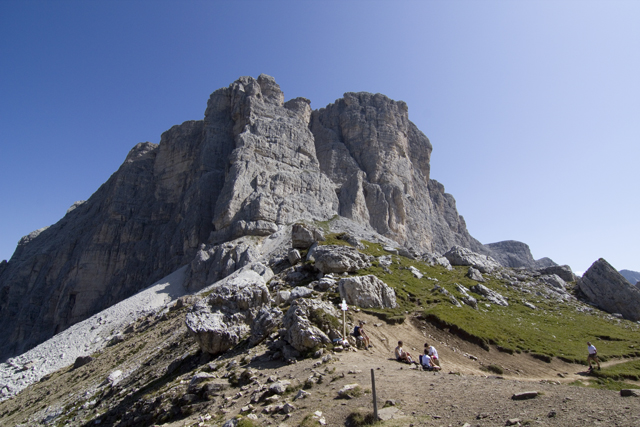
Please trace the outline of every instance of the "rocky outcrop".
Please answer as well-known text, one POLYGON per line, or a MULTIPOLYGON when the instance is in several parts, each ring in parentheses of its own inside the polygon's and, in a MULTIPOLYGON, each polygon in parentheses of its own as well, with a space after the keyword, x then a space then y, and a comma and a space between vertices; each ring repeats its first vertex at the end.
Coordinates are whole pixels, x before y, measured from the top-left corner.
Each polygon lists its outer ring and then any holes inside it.
POLYGON ((324 235, 318 228, 312 227, 307 226, 303 224, 294 224, 292 227, 292 247, 299 249, 307 249, 313 245, 316 242, 325 240, 324 235))
POLYGON ((588 301, 601 309, 610 313, 620 313, 624 318, 635 321, 640 320, 640 289, 632 285, 616 270, 605 259, 601 258, 595 262, 591 266, 578 281, 579 288, 586 297, 588 301))
POLYGON ((328 344, 332 341, 327 334, 311 321, 315 316, 317 321, 317 313, 323 313, 334 317, 338 314, 331 304, 319 300, 305 299, 298 299, 293 301, 290 307, 285 314, 283 320, 283 329, 281 334, 287 343, 299 352, 304 352, 315 348, 323 344, 328 344))
POLYGON ((219 245, 207 246, 203 245, 189 265, 187 276, 185 283, 185 288, 191 292, 196 292, 228 276, 241 268, 258 260, 259 256, 255 247, 238 240, 238 242, 229 242, 219 245))
POLYGON ((249 344, 253 346, 264 340, 265 338, 279 327, 282 321, 283 314, 281 310, 276 307, 270 307, 263 305, 256 315, 254 320, 251 325, 251 331, 249 344))
POLYGON ((471 266, 483 273, 489 273, 501 267, 494 259, 488 256, 476 253, 467 248, 458 246, 454 246, 443 255, 453 266, 471 266))
POLYGON ((428 253, 421 254, 420 259, 425 262, 432 266, 439 265, 446 268, 448 270, 452 270, 452 266, 448 259, 443 256, 440 256, 426 252, 428 253))
POLYGON ((539 260, 534 260, 528 245, 518 241, 508 240, 484 245, 489 251, 491 256, 504 267, 517 268, 523 267, 533 269, 548 267, 557 265, 553 261, 548 258, 543 258, 539 260))
POLYGON ((362 308, 393 308, 397 307, 395 291, 374 275, 361 276, 344 278, 338 282, 338 286, 341 298, 345 299, 348 304, 355 305, 362 308))
POLYGON ((475 309, 478 309, 477 304, 477 299, 470 295, 469 294, 467 289, 461 285, 456 283, 455 285, 458 292, 462 294, 461 300, 467 305, 475 309))
POLYGON ((464 220, 457 212, 454 197, 444 192, 444 186, 430 178, 430 157, 432 146, 428 139, 408 118, 408 108, 405 102, 392 100, 381 94, 359 93, 345 93, 343 98, 312 114, 310 127, 315 138, 316 150, 321 169, 335 186, 339 201, 338 214, 356 221, 370 224, 377 232, 394 240, 407 247, 414 247, 423 251, 443 252, 455 244, 482 250, 482 245, 468 234, 464 220))
POLYGON ((556 265, 557 266, 552 266, 544 268, 538 270, 541 274, 546 275, 556 275, 566 282, 575 282, 576 278, 569 265, 564 265, 560 266, 556 265))
POLYGON ((367 256, 361 253, 356 249, 348 246, 330 245, 317 247, 313 254, 315 261, 315 267, 324 274, 333 273, 355 272, 358 270, 371 266, 367 256))
POLYGON ((486 281, 482 275, 479 270, 478 270, 473 267, 469 267, 468 270, 466 277, 467 277, 475 281, 481 282, 485 282, 486 281))
POLYGON ((567 286, 565 281, 559 276, 555 274, 550 274, 552 275, 545 275, 540 277, 540 280, 549 286, 562 291, 565 291, 567 286))
POLYGON ((218 354, 226 351, 236 345, 254 329, 260 328, 263 332, 253 334, 256 336, 251 340, 258 342, 265 334, 264 330, 265 316, 275 315, 268 310, 260 310, 268 307, 270 303, 269 292, 262 276, 251 270, 248 270, 242 274, 218 284, 207 297, 198 302, 186 316, 186 325, 204 352, 218 354), (252 328, 251 326, 255 319, 259 319, 256 326, 252 328))
POLYGON ((481 295, 491 302, 498 305, 507 307, 509 305, 506 299, 499 293, 490 289, 485 286, 481 284, 476 284, 470 288, 471 291, 479 295, 481 295))

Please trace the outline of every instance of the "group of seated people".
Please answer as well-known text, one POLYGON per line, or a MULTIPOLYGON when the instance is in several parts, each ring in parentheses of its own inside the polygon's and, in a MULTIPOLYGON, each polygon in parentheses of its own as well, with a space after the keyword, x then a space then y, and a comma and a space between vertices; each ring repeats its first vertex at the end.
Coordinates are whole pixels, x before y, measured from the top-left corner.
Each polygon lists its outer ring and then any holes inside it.
POLYGON ((436 349, 428 343, 425 343, 424 348, 424 354, 419 355, 419 362, 414 361, 410 353, 406 351, 402 348, 403 342, 398 340, 398 345, 395 349, 396 360, 401 362, 413 364, 414 363, 419 363, 424 370, 433 371, 437 371, 441 369, 438 354, 436 349))

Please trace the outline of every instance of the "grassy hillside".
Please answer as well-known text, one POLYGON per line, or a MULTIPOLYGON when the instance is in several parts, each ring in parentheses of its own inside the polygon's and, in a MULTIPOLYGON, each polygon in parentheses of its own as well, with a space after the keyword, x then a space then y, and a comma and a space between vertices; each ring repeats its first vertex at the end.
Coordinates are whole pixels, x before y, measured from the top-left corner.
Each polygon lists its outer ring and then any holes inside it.
MULTIPOLYGON (((423 262, 392 254, 392 264, 386 268, 374 262, 372 267, 358 272, 362 275, 375 274, 396 291, 399 308, 391 310, 366 310, 390 321, 403 319, 408 313, 420 316, 437 325, 481 345, 487 350, 491 344, 508 353, 529 353, 542 360, 549 361, 554 357, 573 363, 586 363, 586 342, 590 341, 597 346, 601 361, 619 357, 626 358, 640 356, 640 327, 638 323, 620 319, 573 299, 564 303, 534 292, 527 293, 489 274, 483 275, 487 280, 484 285, 506 297, 510 306, 505 307, 490 303, 482 296, 468 292, 479 301, 477 310, 463 303, 461 308, 456 306, 436 286, 445 289, 459 300, 463 295, 457 290, 456 283, 467 289, 478 283, 466 277, 468 267, 454 267, 451 272, 440 266, 430 266, 423 262), (411 265, 425 275, 418 280, 409 269, 411 265), (525 302, 535 305, 535 309, 525 306, 525 302)), ((640 379, 640 362, 631 362, 604 369, 597 374, 615 379, 640 379)), ((377 257, 390 254, 383 250, 381 245, 363 242, 367 248, 361 251, 377 257)), ((331 235, 325 244, 343 244, 339 236, 331 235)))

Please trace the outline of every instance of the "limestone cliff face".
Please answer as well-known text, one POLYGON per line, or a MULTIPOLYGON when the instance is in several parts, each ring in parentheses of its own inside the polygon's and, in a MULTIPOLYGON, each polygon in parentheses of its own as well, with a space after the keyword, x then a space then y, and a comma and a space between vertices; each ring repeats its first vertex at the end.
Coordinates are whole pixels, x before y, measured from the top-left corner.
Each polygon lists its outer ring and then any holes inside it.
POLYGON ((24 237, 8 263, 0 263, 0 358, 24 352, 56 333, 129 296, 205 253, 217 254, 222 243, 244 235, 266 236, 276 231, 279 226, 300 220, 324 221, 338 214, 372 226, 378 233, 419 251, 443 252, 456 244, 482 252, 482 245, 468 234, 463 218, 458 215, 453 197, 444 192, 444 186, 429 178, 429 160, 432 147, 428 139, 409 121, 407 105, 378 94, 352 93, 321 110, 312 112, 307 99, 299 98, 284 103, 284 95, 272 77, 261 75, 258 79, 242 77, 228 87, 217 90, 210 96, 203 120, 185 122, 164 132, 158 145, 143 142, 132 149, 122 166, 86 202, 75 205, 58 223, 24 237))
POLYGON ((226 90, 215 92, 210 101, 210 107, 221 104, 219 98, 232 100, 230 107, 234 123, 234 149, 228 159, 228 171, 222 192, 216 203, 214 222, 216 230, 211 240, 219 242, 246 234, 267 235, 277 230, 277 224, 287 224, 301 219, 312 220, 327 220, 335 214, 338 202, 332 183, 320 170, 313 137, 307 126, 311 112, 308 100, 300 98, 284 103, 284 96, 279 87, 271 77, 262 75, 256 80, 243 77, 226 90))
POLYGON ((430 178, 430 156, 432 149, 430 141, 408 118, 408 108, 404 102, 391 100, 384 95, 365 93, 346 93, 342 99, 312 114, 311 129, 315 138, 316 150, 322 171, 335 183, 339 201, 339 214, 357 221, 369 223, 376 231, 403 244, 424 251, 443 253, 455 244, 481 250, 482 245, 468 234, 463 218, 458 215, 453 197, 443 191, 445 187, 430 178))

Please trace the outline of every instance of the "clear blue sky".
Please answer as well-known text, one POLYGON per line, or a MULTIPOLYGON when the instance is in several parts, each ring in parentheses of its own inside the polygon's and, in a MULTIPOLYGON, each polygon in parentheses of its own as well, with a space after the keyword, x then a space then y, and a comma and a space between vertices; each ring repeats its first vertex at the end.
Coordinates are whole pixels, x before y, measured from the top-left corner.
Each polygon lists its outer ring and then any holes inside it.
POLYGON ((270 74, 281 86, 287 99, 303 96, 311 100, 313 109, 323 107, 350 91, 378 92, 408 103, 410 119, 429 137, 433 145, 431 177, 441 182, 454 197, 472 235, 484 243, 513 239, 529 244, 535 258, 547 256, 581 273, 602 256, 616 268, 640 271, 639 243, 640 71, 640 1, 232 1, 34 1, 2 0, 0 6, 0 259, 9 259, 20 237, 59 220, 74 201, 86 199, 120 166, 129 150, 140 141, 158 142, 163 131, 186 120, 202 119, 209 94, 244 75, 270 74))

